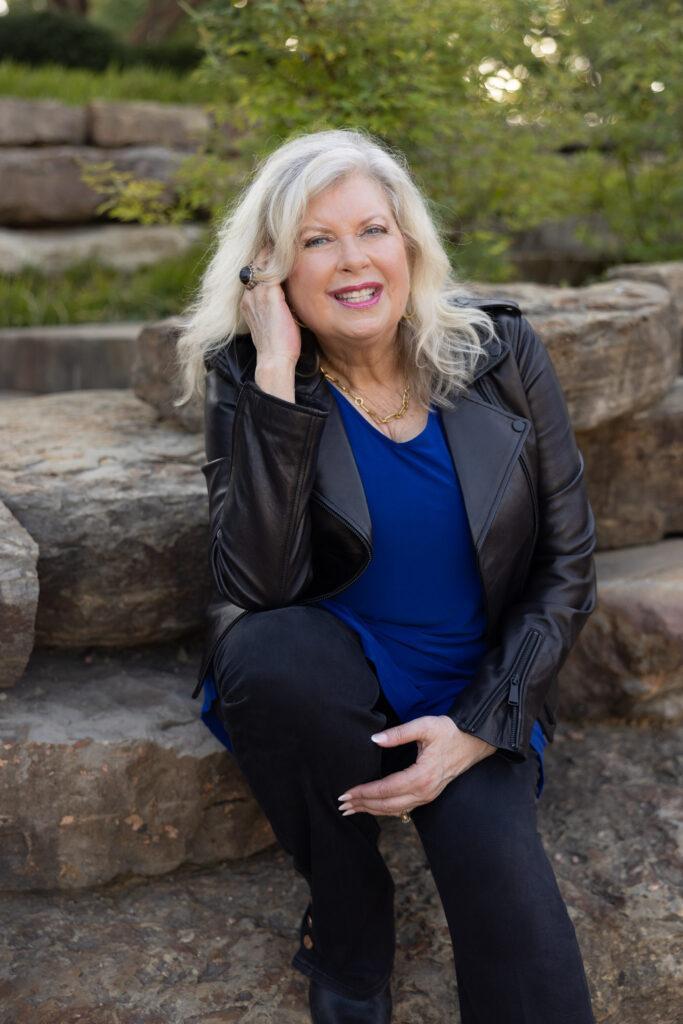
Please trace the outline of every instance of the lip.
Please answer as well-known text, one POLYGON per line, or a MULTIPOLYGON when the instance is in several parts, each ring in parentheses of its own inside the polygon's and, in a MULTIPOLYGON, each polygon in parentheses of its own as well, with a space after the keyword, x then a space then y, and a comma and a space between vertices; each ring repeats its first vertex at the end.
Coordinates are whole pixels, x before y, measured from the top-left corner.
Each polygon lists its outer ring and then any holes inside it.
POLYGON ((381 289, 384 287, 378 282, 372 281, 362 282, 362 283, 331 290, 327 293, 332 297, 334 297, 338 294, 342 294, 347 292, 361 290, 367 288, 374 288, 381 289))
POLYGON ((341 289, 337 292, 328 293, 332 297, 334 301, 346 308, 353 309, 365 309, 375 305, 380 301, 383 291, 383 286, 375 282, 369 282, 361 285, 349 286, 341 289), (362 288, 372 288, 376 289, 374 295, 366 301, 361 302, 353 301, 346 301, 342 298, 337 298, 337 295, 342 295, 349 292, 358 290, 362 288))

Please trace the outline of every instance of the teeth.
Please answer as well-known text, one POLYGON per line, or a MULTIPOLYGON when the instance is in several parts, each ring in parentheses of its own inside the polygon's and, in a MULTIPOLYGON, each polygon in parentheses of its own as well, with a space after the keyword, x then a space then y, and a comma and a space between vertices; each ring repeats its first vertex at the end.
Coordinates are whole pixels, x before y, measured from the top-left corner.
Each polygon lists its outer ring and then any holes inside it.
POLYGON ((375 288, 369 288, 360 290, 342 293, 335 293, 335 297, 344 301, 363 301, 368 299, 374 295, 377 289, 375 288))

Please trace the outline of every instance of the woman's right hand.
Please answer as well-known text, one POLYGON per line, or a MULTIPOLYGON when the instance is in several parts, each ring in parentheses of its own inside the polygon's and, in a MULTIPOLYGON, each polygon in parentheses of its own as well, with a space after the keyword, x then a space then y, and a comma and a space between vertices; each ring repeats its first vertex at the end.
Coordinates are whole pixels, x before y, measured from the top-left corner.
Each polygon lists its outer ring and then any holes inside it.
MULTIPOLYGON (((240 305, 240 311, 249 328, 254 345, 257 351, 257 360, 262 365, 296 364, 301 352, 301 333, 287 303, 284 291, 280 282, 269 283, 260 280, 254 289, 245 289, 240 305)), ((257 274, 266 268, 271 251, 270 247, 266 245, 252 262, 257 274)))

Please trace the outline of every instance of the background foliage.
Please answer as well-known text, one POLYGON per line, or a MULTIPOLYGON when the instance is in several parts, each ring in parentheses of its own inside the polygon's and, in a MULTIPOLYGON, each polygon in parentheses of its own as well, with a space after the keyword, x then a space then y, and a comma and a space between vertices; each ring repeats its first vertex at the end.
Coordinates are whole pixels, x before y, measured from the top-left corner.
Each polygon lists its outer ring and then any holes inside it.
MULTIPOLYGON (((382 0, 182 0, 84 0, 87 19, 131 46, 187 45, 200 47, 204 61, 190 73, 110 62, 102 72, 0 62, 0 95, 51 96, 78 103, 96 97, 204 103, 236 128, 237 139, 226 153, 218 136, 183 166, 174 203, 158 202, 152 185, 111 178, 103 190, 103 207, 113 219, 168 222, 219 218, 259 159, 293 133, 332 127, 363 127, 406 157, 449 244, 451 257, 464 276, 502 282, 516 274, 507 249, 521 231, 572 218, 582 245, 597 252, 609 241, 620 261, 681 259, 683 248, 683 123, 680 104, 683 82, 683 5, 677 0, 646 4, 630 0, 382 0)), ((10 0, 13 9, 37 11, 50 6, 47 0, 10 0)), ((54 309, 35 275, 29 286, 42 295, 36 309, 54 309)), ((106 306, 99 279, 93 286, 106 306)), ((167 294, 157 278, 162 307, 167 294)), ((169 265, 169 281, 175 281, 175 265, 169 265)))

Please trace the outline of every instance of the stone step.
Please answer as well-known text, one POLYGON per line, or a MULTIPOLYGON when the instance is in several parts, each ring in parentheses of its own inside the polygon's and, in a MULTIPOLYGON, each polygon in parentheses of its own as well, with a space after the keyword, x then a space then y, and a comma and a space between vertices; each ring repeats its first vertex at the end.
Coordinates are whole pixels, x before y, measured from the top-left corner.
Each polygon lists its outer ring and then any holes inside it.
POLYGON ((595 559, 598 582, 598 605, 587 622, 561 671, 559 691, 559 715, 584 721, 618 717, 628 722, 679 723, 683 720, 683 537, 673 537, 659 543, 597 553, 595 559))
POLYGON ((11 686, 20 678, 24 672, 34 645, 34 629, 39 593, 39 584, 37 570, 38 546, 5 505, 0 501, 0 652, 0 688, 11 686))
POLYGON ((163 186, 160 196, 161 202, 169 202, 176 193, 175 176, 187 156, 185 152, 160 146, 126 146, 114 149, 106 149, 85 145, 45 145, 30 147, 0 147, 0 179, 3 185, 0 195, 0 225, 34 227, 51 224, 77 224, 97 221, 104 194, 84 182, 84 170, 110 164, 113 171, 131 175, 137 179, 153 179, 163 186))
POLYGON ((0 329, 0 388, 7 391, 17 390, 35 394, 47 394, 67 391, 103 388, 129 388, 136 341, 143 324, 136 322, 121 322, 109 324, 99 323, 0 329))
POLYGON ((644 410, 619 417, 591 431, 576 432, 576 439, 585 460, 587 489, 596 520, 599 549, 611 549, 634 545, 650 544, 670 534, 683 534, 683 376, 679 376, 673 386, 661 400, 644 410))
POLYGON ((118 647, 160 642, 184 635, 200 626, 210 594, 206 484, 200 469, 205 459, 203 437, 162 421, 154 409, 125 389, 95 389, 20 399, 0 405, 0 498, 39 546, 40 596, 36 621, 36 644, 68 647, 90 644, 118 647))
POLYGON ((34 651, 21 683, 0 695, 0 890, 75 889, 97 885, 131 874, 143 876, 163 874, 185 863, 204 865, 249 854, 273 843, 272 831, 252 798, 230 754, 199 719, 200 702, 191 700, 199 651, 176 646, 160 646, 110 655, 105 651, 34 651))
MULTIPOLYGON (((258 854, 212 866, 183 868, 158 878, 130 876, 94 890, 0 894, 0 916, 3 921, 3 1008, 13 1024, 60 1024, 77 1019, 93 1024, 306 1024, 308 980, 289 965, 297 946, 298 925, 308 901, 308 885, 293 869, 289 855, 276 845, 258 854)), ((683 772, 680 729, 649 730, 602 724, 577 730, 559 727, 555 743, 546 750, 546 784, 538 809, 539 830, 575 927, 585 963, 596 1020, 633 1024, 674 1024, 681 983, 681 864, 676 855, 683 772)), ((392 985, 395 1019, 403 1024, 437 1024, 459 1020, 450 939, 433 879, 414 828, 383 816, 379 846, 395 881, 397 949, 392 985)))
POLYGON ((13 274, 27 268, 34 268, 45 274, 57 274, 78 263, 89 262, 123 271, 131 271, 181 254, 203 237, 206 227, 198 223, 174 225, 110 224, 105 223, 83 227, 18 229, 0 228, 0 273, 13 274))
POLYGON ((588 431, 623 415, 647 408, 661 400, 674 384, 680 368, 681 336, 678 308, 671 291, 660 284, 642 280, 619 279, 600 282, 583 287, 562 287, 523 282, 507 282, 497 285, 476 283, 476 291, 482 295, 510 298, 517 302, 548 349, 562 386, 575 431, 588 431))

